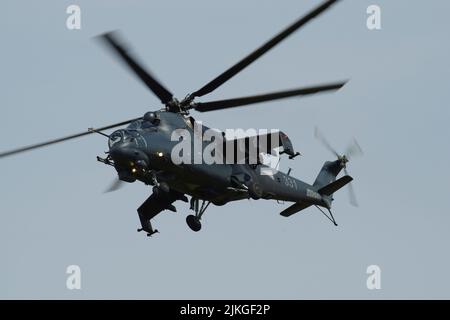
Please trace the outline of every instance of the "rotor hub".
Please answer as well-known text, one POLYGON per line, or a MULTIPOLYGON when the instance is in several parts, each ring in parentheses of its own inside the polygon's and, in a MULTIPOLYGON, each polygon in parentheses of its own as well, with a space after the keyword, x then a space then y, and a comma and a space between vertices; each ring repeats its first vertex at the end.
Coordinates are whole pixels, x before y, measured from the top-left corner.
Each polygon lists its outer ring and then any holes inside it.
POLYGON ((340 162, 342 167, 345 168, 346 168, 346 164, 350 161, 349 160, 346 156, 347 155, 341 155, 343 156, 339 156, 338 159, 340 162))

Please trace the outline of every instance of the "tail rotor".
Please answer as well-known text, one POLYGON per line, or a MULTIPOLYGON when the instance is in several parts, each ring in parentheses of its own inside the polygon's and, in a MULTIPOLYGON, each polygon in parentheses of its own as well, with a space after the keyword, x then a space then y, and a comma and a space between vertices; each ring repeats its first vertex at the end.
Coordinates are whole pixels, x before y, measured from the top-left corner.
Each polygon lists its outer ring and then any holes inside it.
MULTIPOLYGON (((328 150, 336 156, 337 160, 339 160, 342 168, 345 174, 345 175, 349 175, 347 168, 347 164, 349 160, 359 156, 363 155, 362 149, 356 139, 353 139, 346 149, 345 153, 342 155, 337 152, 331 145, 325 137, 316 126, 315 131, 315 138, 319 140, 324 146, 328 150)), ((359 205, 357 201, 355 192, 351 181, 348 185, 349 199, 350 204, 356 207, 359 205)))

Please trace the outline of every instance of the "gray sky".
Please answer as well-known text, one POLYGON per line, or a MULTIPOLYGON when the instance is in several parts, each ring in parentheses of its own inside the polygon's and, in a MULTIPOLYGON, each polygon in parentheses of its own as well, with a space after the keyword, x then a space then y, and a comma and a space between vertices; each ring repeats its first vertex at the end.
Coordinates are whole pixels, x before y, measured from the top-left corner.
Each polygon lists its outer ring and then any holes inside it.
MULTIPOLYGON (((295 176, 312 183, 324 161, 333 158, 313 137, 314 125, 318 125, 340 151, 355 136, 366 154, 348 165, 361 207, 350 207, 345 189, 335 195, 334 212, 340 227, 333 227, 314 207, 287 219, 277 214, 287 206, 271 201, 243 201, 207 209, 201 233, 190 232, 185 222, 189 205, 177 202, 178 213, 164 212, 153 221, 161 233, 150 239, 136 232, 139 222, 135 209, 149 196, 149 188, 136 182, 115 193, 101 193, 114 177, 116 171, 95 161, 107 148, 105 139, 96 135, 1 160, 0 203, 0 298, 178 298, 195 299, 288 298, 450 298, 449 251, 450 232, 448 122, 450 118, 448 85, 450 45, 448 39, 450 2, 443 0, 424 1, 414 0, 346 0, 329 10, 202 101, 226 98, 350 78, 350 82, 341 92, 302 99, 294 99, 193 116, 216 128, 278 128, 287 133, 303 157, 282 162, 281 169, 292 167, 295 176), (374 3, 382 8, 382 31, 369 31, 366 27, 366 7, 374 3), (82 290, 66 290, 66 266, 74 264, 82 267, 82 290), (366 267, 375 263, 381 267, 382 290, 366 289, 366 267)), ((178 1, 15 1, 3 1, 0 20, 2 45, 0 106, 1 151, 134 117, 162 105, 125 68, 91 38, 97 34, 120 28, 140 58, 179 98, 205 84, 320 1, 231 0, 224 2, 204 0, 178 1), (66 7, 74 2, 82 7, 82 30, 66 30, 66 7)))

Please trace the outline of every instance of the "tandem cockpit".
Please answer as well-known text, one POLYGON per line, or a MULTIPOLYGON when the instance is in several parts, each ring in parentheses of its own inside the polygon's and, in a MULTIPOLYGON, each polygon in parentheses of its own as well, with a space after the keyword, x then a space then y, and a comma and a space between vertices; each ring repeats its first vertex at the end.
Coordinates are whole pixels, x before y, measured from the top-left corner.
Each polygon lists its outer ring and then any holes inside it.
POLYGON ((128 125, 127 129, 120 129, 115 131, 110 135, 108 143, 110 149, 119 146, 125 146, 125 145, 141 147, 146 147, 146 141, 139 132, 140 129, 150 129, 155 128, 159 125, 160 120, 158 116, 155 112, 147 112, 142 119, 134 121, 128 125))
POLYGON ((145 139, 141 135, 136 129, 130 129, 120 129, 113 132, 110 136, 108 141, 108 145, 110 149, 121 146, 122 147, 145 147, 146 145, 145 139))

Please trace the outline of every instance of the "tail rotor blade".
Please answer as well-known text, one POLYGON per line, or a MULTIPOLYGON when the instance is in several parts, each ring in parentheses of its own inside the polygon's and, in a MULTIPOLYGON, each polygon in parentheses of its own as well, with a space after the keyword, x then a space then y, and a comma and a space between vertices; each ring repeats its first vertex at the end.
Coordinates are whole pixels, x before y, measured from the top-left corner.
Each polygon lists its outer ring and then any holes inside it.
POLYGON ((318 127, 315 127, 315 137, 331 152, 338 158, 340 157, 339 153, 333 148, 324 136, 319 130, 318 127))
MULTIPOLYGON (((351 181, 348 185, 348 189, 349 199, 350 204, 356 207, 358 207, 358 204, 355 192, 353 186, 352 182, 351 181)), ((344 168, 344 171, 346 175, 349 175, 347 170, 348 169, 344 168)))
POLYGON ((349 159, 354 157, 357 156, 361 156, 364 154, 362 149, 356 139, 353 139, 352 144, 350 144, 346 151, 346 155, 349 159))
POLYGON ((358 207, 358 204, 355 192, 354 191, 353 184, 350 182, 348 185, 349 194, 349 198, 350 204, 356 207, 358 207))
POLYGON ((107 193, 115 191, 123 187, 125 183, 117 178, 116 178, 104 192, 105 193, 107 193))

